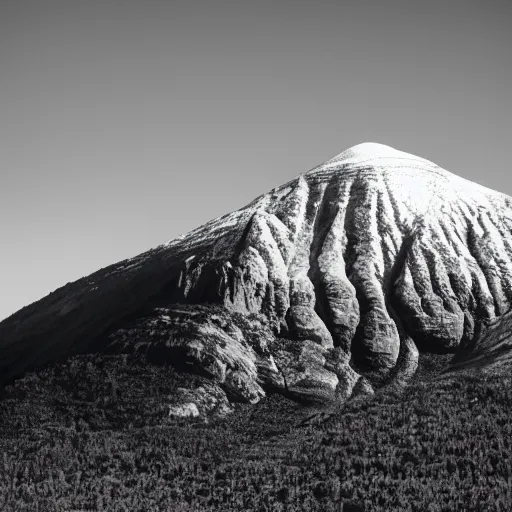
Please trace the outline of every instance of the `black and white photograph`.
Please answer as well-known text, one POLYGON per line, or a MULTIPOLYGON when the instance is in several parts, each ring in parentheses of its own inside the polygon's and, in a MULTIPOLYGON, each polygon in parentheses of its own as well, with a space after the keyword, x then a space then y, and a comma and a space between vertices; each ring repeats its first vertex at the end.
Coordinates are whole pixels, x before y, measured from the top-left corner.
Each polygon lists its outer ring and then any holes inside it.
POLYGON ((512 505, 512 4, 503 0, 352 0, 0 0, 0 512, 511 512, 512 505))

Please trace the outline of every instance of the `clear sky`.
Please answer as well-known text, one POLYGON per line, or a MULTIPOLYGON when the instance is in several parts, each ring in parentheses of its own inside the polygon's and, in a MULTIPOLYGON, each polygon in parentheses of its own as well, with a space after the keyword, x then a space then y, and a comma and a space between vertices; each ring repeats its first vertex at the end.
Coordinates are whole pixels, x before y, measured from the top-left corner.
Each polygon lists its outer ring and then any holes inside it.
POLYGON ((224 213, 239 208, 257 196, 362 141, 379 142, 424 157, 457 174, 512 195, 512 170, 510 165, 512 104, 512 9, 506 0, 378 1, 160 0, 1 0, 0 5, 0 319, 67 283, 109 264, 143 252, 224 213))

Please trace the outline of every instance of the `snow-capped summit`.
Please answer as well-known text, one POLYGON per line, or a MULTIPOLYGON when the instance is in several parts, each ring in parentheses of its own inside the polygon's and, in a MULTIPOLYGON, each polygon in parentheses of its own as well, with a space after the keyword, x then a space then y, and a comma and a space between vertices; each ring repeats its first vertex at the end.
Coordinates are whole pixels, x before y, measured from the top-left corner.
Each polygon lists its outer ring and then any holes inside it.
POLYGON ((428 163, 432 163, 420 157, 395 149, 390 146, 378 143, 370 142, 365 142, 351 147, 327 161, 325 165, 328 166, 341 164, 345 165, 352 164, 368 164, 375 163, 381 165, 388 165, 394 161, 403 164, 402 160, 414 160, 428 163))

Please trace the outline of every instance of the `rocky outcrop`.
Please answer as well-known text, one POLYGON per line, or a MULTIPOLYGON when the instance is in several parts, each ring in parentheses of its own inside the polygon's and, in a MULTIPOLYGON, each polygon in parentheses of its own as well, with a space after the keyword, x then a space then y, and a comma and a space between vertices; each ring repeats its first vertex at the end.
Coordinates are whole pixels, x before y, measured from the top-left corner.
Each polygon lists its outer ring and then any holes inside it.
POLYGON ((202 384, 200 389, 183 391, 177 403, 171 407, 170 414, 176 416, 196 415, 195 408, 186 404, 195 403, 200 414, 210 413, 221 405, 223 412, 230 402, 255 403, 268 392, 278 392, 298 401, 309 403, 325 402, 340 396, 346 400, 361 377, 349 365, 346 355, 341 357, 338 349, 324 347, 320 344, 311 340, 296 340, 276 337, 271 331, 265 318, 254 314, 246 315, 233 312, 219 306, 193 305, 170 305, 149 310, 125 327, 114 330, 102 344, 106 353, 121 354, 138 354, 152 364, 170 364, 179 369, 207 377, 213 385, 206 389, 202 384))
POLYGON ((222 389, 215 383, 215 382, 203 384, 194 388, 178 388, 176 394, 172 397, 168 412, 169 417, 188 418, 223 417, 233 411, 231 404, 222 389))
MULTIPOLYGON (((0 323, 0 372, 3 382, 58 357, 86 350, 138 351, 154 363, 163 362, 208 376, 230 401, 255 402, 272 390, 306 401, 347 399, 359 388, 369 389, 360 375, 365 369, 386 371, 402 384, 414 372, 418 349, 437 352, 477 346, 482 324, 494 321, 510 309, 512 302, 512 199, 451 174, 431 162, 378 144, 363 144, 350 149, 247 205, 142 255, 111 266, 60 289, 0 323)), ((196 411, 193 407, 183 408, 183 413, 196 411)))
POLYGON ((233 402, 257 402, 265 393, 263 387, 278 386, 282 381, 277 368, 271 363, 269 345, 275 338, 264 322, 253 316, 248 317, 237 314, 231 314, 222 308, 183 305, 156 308, 138 318, 129 327, 114 330, 105 342, 105 351, 112 353, 135 353, 145 357, 151 364, 171 364, 184 370, 206 376, 221 387, 233 402), (267 371, 259 370, 264 365, 267 371))

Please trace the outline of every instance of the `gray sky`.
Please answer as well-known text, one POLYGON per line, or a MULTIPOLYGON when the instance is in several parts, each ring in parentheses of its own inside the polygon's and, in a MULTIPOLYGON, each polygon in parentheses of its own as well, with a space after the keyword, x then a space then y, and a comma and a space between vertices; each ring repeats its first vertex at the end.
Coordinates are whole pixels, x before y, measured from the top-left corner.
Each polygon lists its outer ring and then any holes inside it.
POLYGON ((268 1, 78 0, 1 0, 0 5, 0 225, 1 231, 0 320, 58 287, 109 264, 152 248, 217 216, 245 205, 259 195, 362 141, 380 142, 430 159, 450 171, 512 195, 510 160, 512 105, 512 38, 509 26, 512 10, 507 1, 316 1, 274 2, 268 1))

